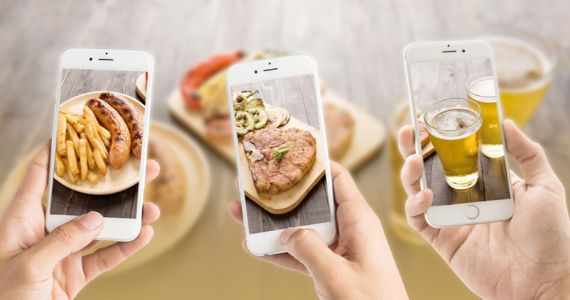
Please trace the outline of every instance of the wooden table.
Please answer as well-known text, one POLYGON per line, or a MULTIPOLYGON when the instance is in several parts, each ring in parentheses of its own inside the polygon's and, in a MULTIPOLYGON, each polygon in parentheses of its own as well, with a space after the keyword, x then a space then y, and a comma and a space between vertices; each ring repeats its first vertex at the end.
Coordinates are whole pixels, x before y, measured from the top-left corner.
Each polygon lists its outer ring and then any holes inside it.
MULTIPOLYGON (((53 187, 53 194, 51 210, 51 214, 78 215, 84 214, 89 211, 98 211, 106 217, 112 217, 135 218, 137 208, 136 204, 139 185, 137 184, 123 191, 107 195, 89 195, 74 191, 54 180, 53 187)), ((65 70, 62 75, 61 94, 60 100, 62 103, 75 96, 89 92, 96 91, 112 91, 119 92, 137 99, 135 87, 136 79, 142 73, 138 72, 127 72, 100 70, 65 70)))
MULTIPOLYGON (((550 161, 564 183, 570 186, 570 150, 570 119, 568 115, 570 108, 570 44, 565 37, 570 36, 569 1, 559 0, 549 4, 528 0, 482 1, 428 0, 375 0, 345 1, 341 0, 239 1, 82 1, 64 0, 60 1, 2 0, 0 14, 0 141, 0 182, 4 179, 19 157, 44 142, 50 135, 58 56, 68 47, 98 47, 144 49, 154 53, 157 64, 153 119, 173 124, 165 102, 187 68, 215 52, 238 48, 251 49, 290 49, 311 54, 318 60, 321 78, 329 87, 383 121, 387 121, 405 88, 402 54, 403 46, 411 41, 473 37, 481 32, 485 24, 498 22, 531 30, 555 43, 559 50, 559 64, 550 93, 525 130, 546 148, 550 161)), ((79 299, 156 299, 160 298, 181 299, 307 299, 314 298, 314 288, 309 278, 258 261, 248 256, 241 247, 243 229, 228 218, 226 206, 228 201, 237 199, 234 167, 210 151, 206 151, 214 181, 210 201, 196 227, 188 233, 185 239, 161 257, 129 273, 96 280, 82 292, 79 299)), ((382 218, 408 292, 412 299, 475 299, 434 252, 422 244, 412 245, 394 236, 389 228, 388 217, 396 182, 391 173, 389 156, 386 149, 355 174, 355 179, 371 206, 382 218)))

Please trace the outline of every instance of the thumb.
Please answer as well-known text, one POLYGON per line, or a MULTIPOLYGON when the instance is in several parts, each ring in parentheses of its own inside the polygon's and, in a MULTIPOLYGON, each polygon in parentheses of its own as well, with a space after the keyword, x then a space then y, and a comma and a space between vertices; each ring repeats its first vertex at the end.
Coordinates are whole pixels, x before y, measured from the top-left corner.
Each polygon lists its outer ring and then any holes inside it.
POLYGON ((316 231, 309 229, 290 228, 283 231, 280 237, 280 241, 283 246, 288 252, 292 256, 304 265, 312 277, 318 277, 330 272, 334 268, 335 262, 338 257, 327 245, 316 231))
POLYGON ((80 250, 86 246, 96 238, 103 228, 103 217, 98 212, 90 212, 58 227, 37 244, 27 251, 30 260, 34 262, 34 265, 51 272, 59 262, 68 256, 80 250))
POLYGON ((505 120, 503 123, 508 153, 515 159, 520 166, 525 182, 530 185, 535 185, 545 178, 549 178, 549 176, 545 176, 553 173, 542 147, 537 143, 532 141, 517 127, 513 121, 509 120, 505 120))

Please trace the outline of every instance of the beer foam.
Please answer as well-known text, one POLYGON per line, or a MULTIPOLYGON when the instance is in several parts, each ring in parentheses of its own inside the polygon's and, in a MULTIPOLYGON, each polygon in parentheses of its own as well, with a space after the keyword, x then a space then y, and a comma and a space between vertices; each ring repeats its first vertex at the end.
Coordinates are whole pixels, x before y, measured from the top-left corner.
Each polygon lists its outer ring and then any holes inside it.
POLYGON ((491 77, 487 77, 476 81, 469 86, 469 91, 468 89, 469 97, 474 100, 482 102, 496 102, 496 95, 495 90, 494 81, 491 77))
POLYGON ((545 76, 551 66, 549 61, 541 51, 529 43, 516 39, 504 37, 490 37, 488 40, 492 47, 494 53, 499 81, 499 87, 502 89, 516 89, 527 88, 531 85, 541 81, 545 76))
POLYGON ((450 108, 437 113, 428 123, 428 129, 429 133, 441 139, 459 139, 464 138, 478 131, 480 127, 480 119, 478 115, 472 111, 464 108, 450 108))

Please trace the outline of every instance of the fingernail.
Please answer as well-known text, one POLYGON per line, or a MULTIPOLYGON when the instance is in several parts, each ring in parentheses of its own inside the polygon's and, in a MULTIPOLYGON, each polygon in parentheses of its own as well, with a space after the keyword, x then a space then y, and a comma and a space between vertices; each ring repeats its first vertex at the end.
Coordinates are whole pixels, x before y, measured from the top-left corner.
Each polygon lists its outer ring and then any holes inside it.
POLYGON ((280 243, 283 245, 287 244, 288 241, 292 234, 299 229, 293 228, 287 228, 289 229, 285 229, 280 236, 280 243))
POLYGON ((92 211, 79 217, 78 220, 81 224, 89 230, 93 230, 101 226, 103 222, 103 218, 99 213, 95 212, 92 211))

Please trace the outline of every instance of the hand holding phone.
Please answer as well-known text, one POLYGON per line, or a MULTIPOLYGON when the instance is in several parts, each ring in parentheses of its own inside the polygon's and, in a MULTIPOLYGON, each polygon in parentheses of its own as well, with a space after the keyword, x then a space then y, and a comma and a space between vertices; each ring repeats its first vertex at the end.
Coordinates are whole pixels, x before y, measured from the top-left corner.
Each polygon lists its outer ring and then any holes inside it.
POLYGON ((141 227, 147 149, 154 63, 153 57, 142 51, 125 50, 71 49, 62 54, 59 67, 57 97, 55 108, 48 191, 48 205, 46 211, 46 227, 50 232, 55 228, 89 211, 97 211, 105 217, 105 227, 97 238, 103 240, 128 241, 134 240, 139 234, 141 227), (142 76, 148 76, 146 96, 145 102, 138 100, 136 94, 136 80, 142 76))
POLYGON ((496 82, 495 69, 490 45, 479 41, 458 41, 454 42, 421 42, 408 45, 404 50, 405 62, 410 102, 411 120, 415 130, 415 152, 422 155, 424 162, 424 173, 419 182, 422 189, 430 188, 434 196, 434 201, 425 215, 426 220, 432 227, 442 227, 508 220, 512 216, 513 204, 508 163, 504 156, 505 150, 503 133, 501 104, 496 82))
POLYGON ((303 227, 312 229, 319 233, 327 244, 331 244, 336 238, 335 210, 330 167, 316 65, 312 59, 306 56, 291 56, 278 58, 246 62, 234 65, 230 68, 227 75, 228 99, 233 132, 239 184, 247 246, 250 252, 260 256, 285 252, 279 240, 279 236, 284 229, 291 227, 303 227))
MULTIPOLYGON (((46 143, 31 162, 17 193, 0 218, 0 231, 0 273, 0 288, 4 299, 46 299, 52 297, 73 299, 86 284, 103 273, 111 269, 139 251, 149 242, 153 235, 150 224, 157 220, 159 215, 159 208, 151 202, 143 204, 142 230, 136 240, 126 243, 117 243, 88 254, 81 253, 102 232, 104 225, 104 217, 95 212, 88 212, 69 222, 59 226, 54 232, 47 234, 42 201, 48 180, 50 145, 46 143)), ((156 162, 149 161, 146 178, 149 182, 158 175, 159 168, 156 162)))
POLYGON ((570 268, 570 224, 563 185, 551 168, 540 145, 532 141, 521 132, 512 121, 505 121, 504 126, 507 149, 507 153, 518 163, 523 174, 522 178, 512 174, 512 186, 514 198, 514 214, 511 220, 504 222, 444 228, 432 228, 426 221, 424 215, 432 204, 435 195, 430 189, 420 190, 418 183, 423 173, 423 158, 415 153, 414 132, 411 126, 404 127, 399 134, 399 149, 406 161, 402 169, 402 180, 409 197, 405 208, 409 224, 428 241, 459 277, 473 292, 485 299, 501 299, 506 298, 519 299, 541 294, 544 299, 566 298, 570 297, 570 279, 568 275, 570 268))
MULTIPOLYGON (((389 247, 380 221, 361 194, 348 171, 336 163, 331 163, 331 168, 336 202, 338 204, 336 217, 339 231, 338 241, 329 247, 315 231, 308 229, 288 228, 280 234, 280 242, 287 253, 257 257, 262 260, 290 270, 296 271, 312 277, 316 291, 320 299, 408 299, 404 286, 389 247)), ((230 215, 239 223, 243 223, 242 207, 238 201, 232 201, 229 206, 230 215)))

